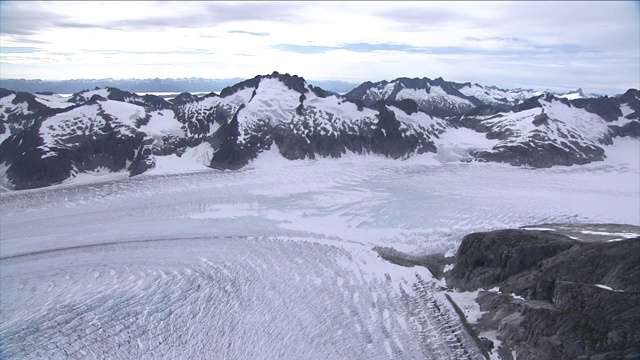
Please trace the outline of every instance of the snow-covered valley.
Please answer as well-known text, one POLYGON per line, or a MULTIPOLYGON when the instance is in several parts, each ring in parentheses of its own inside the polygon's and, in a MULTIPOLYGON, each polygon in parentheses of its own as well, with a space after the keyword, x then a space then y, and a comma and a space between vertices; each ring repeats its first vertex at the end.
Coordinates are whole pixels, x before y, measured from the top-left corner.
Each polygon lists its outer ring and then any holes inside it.
POLYGON ((454 253, 462 237, 470 232, 554 222, 579 222, 640 224, 640 144, 637 139, 617 138, 607 149, 608 160, 579 166, 532 169, 492 163, 438 163, 431 154, 400 161, 361 155, 330 159, 288 161, 268 151, 239 171, 202 170, 174 173, 161 167, 132 178, 116 175, 76 178, 55 187, 0 193, 0 359, 67 358, 199 358, 376 359, 399 358, 481 358, 440 289, 441 284, 424 268, 406 268, 383 261, 371 248, 385 245, 411 254, 454 253))

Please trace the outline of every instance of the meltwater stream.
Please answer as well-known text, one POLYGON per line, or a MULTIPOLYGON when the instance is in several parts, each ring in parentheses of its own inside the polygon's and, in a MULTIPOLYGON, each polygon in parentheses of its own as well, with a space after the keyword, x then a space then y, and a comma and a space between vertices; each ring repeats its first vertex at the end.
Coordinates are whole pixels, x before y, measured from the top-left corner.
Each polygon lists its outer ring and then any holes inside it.
POLYGON ((390 246, 415 254, 453 252, 465 233, 546 222, 603 222, 640 224, 638 169, 608 164, 534 170, 491 164, 453 164, 438 166, 418 163, 373 159, 293 162, 276 166, 256 165, 238 172, 213 171, 167 175, 151 175, 101 183, 65 185, 0 195, 0 359, 72 358, 307 359, 453 359, 482 358, 449 306, 437 282, 426 269, 402 267, 385 262, 372 250, 373 245, 390 246))

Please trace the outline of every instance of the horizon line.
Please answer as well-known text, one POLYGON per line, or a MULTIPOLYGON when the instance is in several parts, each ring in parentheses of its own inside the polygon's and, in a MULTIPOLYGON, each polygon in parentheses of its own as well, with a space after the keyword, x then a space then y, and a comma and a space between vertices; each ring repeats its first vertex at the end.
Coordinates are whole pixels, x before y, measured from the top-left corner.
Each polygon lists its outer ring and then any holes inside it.
POLYGON ((431 78, 426 76, 420 77, 416 76, 414 77, 402 76, 396 77, 390 80, 385 79, 374 81, 369 80, 361 81, 355 81, 331 79, 308 79, 303 76, 275 71, 269 74, 261 74, 250 77, 232 77, 224 78, 202 77, 192 77, 140 78, 115 78, 111 77, 105 78, 81 78, 59 79, 45 79, 37 78, 33 79, 21 78, 6 78, 0 77, 0 81, 50 82, 94 81, 120 81, 143 80, 175 80, 192 79, 214 81, 236 81, 240 82, 259 77, 269 76, 275 73, 282 75, 287 75, 300 77, 309 83, 316 82, 327 82, 340 83, 346 85, 356 85, 356 87, 366 83, 371 83, 392 82, 401 79, 425 79, 434 80, 441 79, 445 81, 460 84, 465 84, 478 85, 484 88, 496 88, 500 90, 515 90, 530 91, 534 92, 539 91, 549 91, 569 93, 580 90, 591 95, 620 95, 631 89, 638 90, 637 88, 620 89, 616 91, 606 92, 601 93, 597 92, 585 91, 585 86, 572 87, 557 85, 549 85, 538 87, 528 87, 518 86, 514 87, 490 85, 483 85, 476 81, 467 81, 461 82, 453 80, 446 80, 441 76, 431 78), (552 90, 555 88, 564 90, 552 90))

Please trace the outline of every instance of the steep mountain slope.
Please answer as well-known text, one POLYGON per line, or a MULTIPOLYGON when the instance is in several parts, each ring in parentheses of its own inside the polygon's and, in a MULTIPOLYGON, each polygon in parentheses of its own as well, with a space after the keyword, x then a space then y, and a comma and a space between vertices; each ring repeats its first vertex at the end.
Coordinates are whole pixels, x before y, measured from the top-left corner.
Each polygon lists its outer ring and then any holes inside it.
POLYGON ((178 159, 190 149, 198 148, 202 164, 215 169, 239 169, 272 147, 286 159, 313 159, 317 157, 339 157, 347 153, 376 154, 395 159, 404 159, 418 154, 433 153, 440 162, 464 160, 496 161, 536 167, 581 164, 604 159, 606 146, 617 136, 640 137, 640 93, 632 88, 621 96, 569 100, 549 95, 541 95, 522 101, 523 92, 516 94, 477 85, 452 83, 441 80, 399 78, 391 82, 365 83, 345 96, 330 93, 309 84, 301 77, 274 72, 270 75, 258 76, 224 89, 219 95, 211 93, 201 98, 184 92, 170 102, 155 96, 142 96, 112 88, 97 89, 78 93, 67 99, 51 94, 29 94, 0 89, 0 168, 4 187, 19 189, 46 186, 64 181, 80 173, 97 171, 126 172, 132 177, 154 167, 158 158, 170 156, 178 159))
POLYGON ((60 107, 58 104, 53 105, 49 102, 41 99, 36 95, 23 92, 15 92, 5 89, 0 88, 0 109, 3 109, 0 113, 0 144, 10 136, 18 133, 29 128, 36 120, 52 115, 58 112, 60 107))
POLYGON ((138 130, 139 122, 147 117, 147 110, 139 106, 111 100, 98 100, 94 98, 89 101, 66 109, 44 119, 38 119, 22 131, 6 139, 0 146, 0 161, 9 165, 6 172, 7 179, 18 188, 27 188, 45 186, 62 181, 78 173, 103 169, 114 171, 128 170, 133 175, 143 172, 154 164, 148 157, 150 150, 145 150, 146 136, 138 130))
POLYGON ((481 101, 474 97, 466 95, 459 91, 455 83, 445 81, 441 78, 433 80, 426 78, 419 79, 399 78, 390 82, 384 81, 373 83, 367 81, 344 96, 351 101, 361 101, 365 106, 369 106, 379 101, 397 102, 407 99, 414 101, 418 106, 420 110, 433 116, 443 117, 455 115, 471 109, 476 106, 481 105, 481 101))
POLYGON ((445 123, 429 116, 415 116, 408 120, 395 114, 407 114, 398 107, 381 102, 370 108, 356 105, 339 96, 309 85, 301 77, 275 74, 268 76, 260 76, 242 83, 221 93, 222 100, 237 109, 230 120, 222 125, 215 138, 220 141, 220 149, 213 157, 211 166, 215 168, 230 169, 242 167, 261 152, 275 145, 286 159, 314 158, 318 155, 325 157, 338 157, 347 152, 380 154, 394 158, 402 158, 414 153, 435 152, 435 146, 430 139, 445 127, 445 123))
POLYGON ((479 160, 505 162, 514 165, 526 165, 534 167, 548 167, 556 165, 571 165, 603 160, 606 156, 603 146, 610 145, 614 136, 640 137, 640 123, 638 119, 638 103, 640 96, 637 90, 630 89, 624 96, 617 98, 578 99, 571 101, 550 95, 541 95, 530 99, 506 111, 490 106, 479 107, 461 116, 449 119, 451 123, 487 134, 487 138, 500 140, 491 150, 475 152, 473 156, 479 160))

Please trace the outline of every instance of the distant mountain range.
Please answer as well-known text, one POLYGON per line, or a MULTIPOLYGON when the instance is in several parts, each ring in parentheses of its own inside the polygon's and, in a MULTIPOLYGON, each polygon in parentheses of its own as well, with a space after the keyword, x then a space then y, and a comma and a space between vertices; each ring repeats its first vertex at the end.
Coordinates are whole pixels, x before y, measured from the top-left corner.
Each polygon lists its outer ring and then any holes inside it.
MULTIPOLYGON (((226 88, 247 79, 241 78, 217 79, 197 78, 138 79, 75 79, 54 81, 50 80, 0 79, 0 87, 19 92, 67 94, 73 94, 87 90, 110 87, 134 93, 172 93, 176 94, 184 92, 197 93, 208 93, 213 92, 218 93, 226 88)), ((506 93, 512 96, 530 97, 536 94, 546 93, 570 99, 593 97, 601 97, 597 94, 585 94, 579 89, 565 93, 561 93, 549 90, 537 91, 529 89, 519 89, 505 90, 492 86, 480 86, 479 84, 446 82, 459 89, 464 88, 463 93, 482 99, 489 97, 494 97, 496 101, 500 102, 499 96, 506 93)), ((334 93, 343 94, 360 89, 370 82, 362 84, 342 81, 328 80, 309 80, 308 83, 334 93)), ((383 81, 375 84, 385 87, 390 82, 383 81)))
POLYGON ((365 82, 343 95, 310 84, 301 77, 274 72, 238 82, 221 90, 200 96, 185 92, 171 98, 137 94, 112 87, 81 91, 67 98, 55 94, 23 92, 0 88, 0 181, 5 189, 22 189, 46 186, 62 182, 82 173, 99 171, 126 172, 131 176, 143 173, 170 157, 180 161, 192 161, 194 153, 202 165, 217 169, 241 169, 264 152, 276 152, 286 159, 313 159, 319 157, 340 157, 345 154, 377 154, 395 159, 402 159, 430 152, 439 162, 464 161, 487 161, 508 163, 515 166, 548 167, 556 165, 577 165, 604 160, 607 146, 617 137, 640 137, 640 93, 636 88, 614 97, 587 97, 580 90, 567 94, 498 89, 477 84, 448 82, 443 79, 403 78, 375 83, 365 82))
MULTIPOLYGON (((111 87, 134 93, 150 93, 157 92, 180 93, 185 92, 200 93, 219 92, 226 87, 231 86, 246 79, 242 78, 218 79, 194 78, 172 78, 162 79, 157 78, 153 79, 80 79, 53 81, 49 80, 1 79, 0 80, 0 87, 15 91, 37 93, 72 94, 86 90, 92 90, 96 88, 102 88, 111 87)), ((312 83, 329 91, 340 93, 347 93, 359 84, 354 83, 329 80, 331 81, 313 81, 312 83)))

